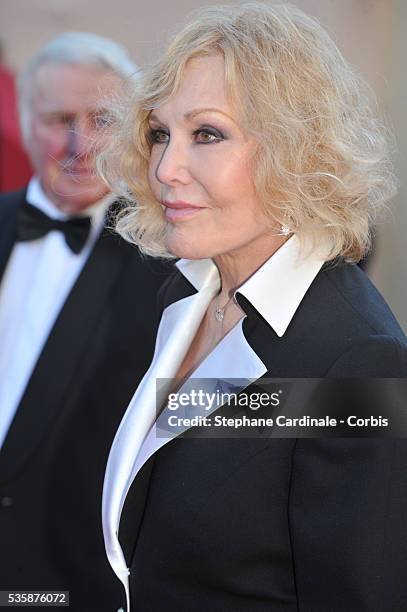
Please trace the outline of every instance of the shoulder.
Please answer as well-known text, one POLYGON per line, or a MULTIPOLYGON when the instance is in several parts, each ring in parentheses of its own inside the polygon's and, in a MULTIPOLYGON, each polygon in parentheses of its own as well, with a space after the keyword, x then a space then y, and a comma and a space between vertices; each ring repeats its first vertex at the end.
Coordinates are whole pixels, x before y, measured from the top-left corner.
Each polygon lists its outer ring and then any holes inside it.
POLYGON ((328 371, 327 376, 407 377, 407 341, 405 336, 388 305, 363 271, 357 265, 343 264, 332 268, 328 267, 321 273, 321 285, 328 297, 335 300, 333 311, 334 317, 331 322, 337 330, 347 334, 353 339, 337 358, 328 371))
POLYGON ((21 191, 5 193, 0 195, 0 234, 3 245, 3 251, 10 252, 15 236, 15 231, 18 212, 21 206, 25 201, 26 190, 21 190, 21 191))
POLYGON ((338 357, 328 370, 326 376, 343 378, 350 377, 387 377, 402 378, 407 377, 407 342, 404 340, 395 336, 387 335, 371 335, 355 343, 338 357))
POLYGON ((3 219, 13 214, 15 210, 16 205, 22 204, 25 200, 26 193, 26 189, 0 194, 0 219, 3 219))
POLYGON ((407 340, 389 307, 363 271, 354 265, 341 263, 334 266, 330 264, 324 266, 315 278, 297 309, 284 335, 279 339, 268 326, 260 321, 250 339, 254 349, 274 372, 284 376, 309 377, 398 377, 407 375, 407 340))
POLYGON ((116 235, 109 247, 109 258, 117 260, 118 270, 116 292, 120 299, 127 301, 122 295, 128 296, 129 303, 136 304, 138 313, 145 317, 150 309, 150 315, 156 319, 160 317, 161 313, 157 308, 161 289, 171 275, 172 269, 167 262, 142 254, 136 246, 126 242, 116 235))
POLYGON ((334 266, 330 265, 325 266, 317 277, 321 288, 329 299, 334 300, 336 312, 351 320, 361 329, 368 330, 372 333, 392 335, 405 340, 405 336, 386 301, 363 271, 355 264, 340 263, 334 266))

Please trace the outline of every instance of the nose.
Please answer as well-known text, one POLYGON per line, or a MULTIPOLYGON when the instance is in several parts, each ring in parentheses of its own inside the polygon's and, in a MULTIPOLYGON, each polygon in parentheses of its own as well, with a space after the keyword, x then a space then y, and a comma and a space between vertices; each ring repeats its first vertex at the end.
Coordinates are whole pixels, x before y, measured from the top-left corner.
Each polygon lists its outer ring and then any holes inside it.
POLYGON ((86 121, 78 118, 74 119, 76 120, 71 121, 67 131, 67 150, 69 158, 78 158, 89 154, 93 144, 93 135, 86 121))
POLYGON ((157 181, 163 184, 172 186, 180 183, 185 184, 189 182, 190 178, 190 169, 189 171, 190 161, 189 154, 186 145, 175 139, 171 139, 165 146, 161 152, 157 151, 157 162, 156 160, 155 175, 157 181))

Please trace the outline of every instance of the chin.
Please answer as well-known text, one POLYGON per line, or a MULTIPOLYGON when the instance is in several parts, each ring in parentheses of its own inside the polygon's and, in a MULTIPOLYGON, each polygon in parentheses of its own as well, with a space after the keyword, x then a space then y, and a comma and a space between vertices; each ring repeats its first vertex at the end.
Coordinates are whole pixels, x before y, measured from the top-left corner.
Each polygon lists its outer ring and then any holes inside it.
POLYGON ((197 240, 195 241, 184 237, 174 236, 170 233, 167 237, 166 242, 166 247, 169 252, 176 257, 182 259, 198 260, 210 258, 212 256, 208 249, 197 240))
POLYGON ((85 184, 80 191, 76 185, 76 189, 74 189, 62 191, 62 188, 59 193, 54 194, 59 202, 59 208, 67 213, 74 214, 82 211, 94 204, 104 197, 107 193, 106 189, 86 187, 85 184))
POLYGON ((174 256, 179 259, 184 259, 195 260, 206 259, 210 257, 209 255, 203 253, 196 249, 180 246, 178 247, 167 247, 168 251, 174 256))

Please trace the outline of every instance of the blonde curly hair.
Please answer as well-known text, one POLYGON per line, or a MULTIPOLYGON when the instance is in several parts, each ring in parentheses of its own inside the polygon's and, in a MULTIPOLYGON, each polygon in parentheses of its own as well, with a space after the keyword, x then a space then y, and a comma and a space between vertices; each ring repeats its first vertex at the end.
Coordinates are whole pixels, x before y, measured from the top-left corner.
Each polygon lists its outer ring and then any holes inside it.
POLYGON ((252 177, 260 201, 274 223, 286 225, 300 238, 316 246, 323 240, 330 245, 329 259, 341 257, 349 261, 359 261, 369 248, 371 229, 378 212, 394 194, 396 183, 389 159, 386 128, 376 119, 376 103, 367 85, 356 75, 323 28, 299 9, 286 4, 268 4, 251 2, 232 6, 215 6, 198 10, 192 19, 174 38, 161 58, 143 72, 135 90, 128 91, 121 104, 114 105, 108 146, 98 158, 99 170, 114 192, 125 198, 126 206, 118 216, 116 229, 126 239, 138 245, 143 252, 155 256, 171 257, 165 246, 165 222, 161 204, 154 197, 147 181, 150 150, 148 118, 151 110, 157 108, 178 89, 187 61, 196 57, 220 54, 224 57, 227 92, 231 101, 239 110, 242 127, 255 137, 257 148, 252 163, 252 177))

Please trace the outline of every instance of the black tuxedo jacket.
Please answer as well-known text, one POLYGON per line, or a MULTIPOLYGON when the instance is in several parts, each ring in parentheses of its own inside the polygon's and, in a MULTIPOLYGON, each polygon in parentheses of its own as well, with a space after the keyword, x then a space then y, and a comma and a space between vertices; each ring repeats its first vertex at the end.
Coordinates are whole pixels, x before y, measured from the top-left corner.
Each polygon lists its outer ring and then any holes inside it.
MULTIPOLYGON (((155 453, 136 476, 125 503, 119 535, 130 569, 131 612, 401 612, 407 609, 407 583, 405 571, 407 559, 407 444, 405 440, 344 438, 312 439, 194 439, 185 435, 172 440, 155 453)), ((407 377, 407 343, 404 335, 384 301, 361 270, 353 264, 326 265, 317 276, 281 339, 241 295, 238 299, 247 316, 242 327, 247 341, 270 370, 265 377, 407 377)), ((196 291, 178 272, 163 293, 163 308, 196 291)))
MULTIPOLYGON (((70 590, 71 611, 111 612, 122 592, 106 561, 100 518, 101 493, 106 460, 113 436, 130 399, 152 356, 156 319, 156 298, 158 289, 167 273, 162 266, 140 257, 137 250, 106 229, 99 239, 64 305, 37 363, 0 454, 0 589, 37 590, 57 589, 70 590)), ((0 200, 0 277, 4 271, 14 242, 17 209, 24 202, 24 192, 4 195, 0 200)))

